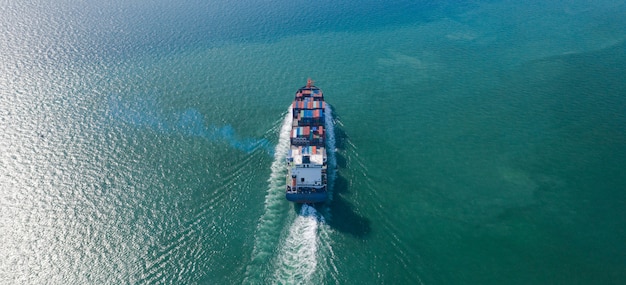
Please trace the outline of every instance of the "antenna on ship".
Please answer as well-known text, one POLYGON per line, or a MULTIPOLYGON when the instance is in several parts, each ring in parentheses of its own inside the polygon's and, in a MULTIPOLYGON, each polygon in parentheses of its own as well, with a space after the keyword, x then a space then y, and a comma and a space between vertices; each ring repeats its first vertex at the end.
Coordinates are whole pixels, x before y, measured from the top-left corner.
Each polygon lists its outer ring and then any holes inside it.
POLYGON ((313 84, 314 82, 310 77, 309 79, 308 77, 307 82, 306 88, 310 88, 313 84))

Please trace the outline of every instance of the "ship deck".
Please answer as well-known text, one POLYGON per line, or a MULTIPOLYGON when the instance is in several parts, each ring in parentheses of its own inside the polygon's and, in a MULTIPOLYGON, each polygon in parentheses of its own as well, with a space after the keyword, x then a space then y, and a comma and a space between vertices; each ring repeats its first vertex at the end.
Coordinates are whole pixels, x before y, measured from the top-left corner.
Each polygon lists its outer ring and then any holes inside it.
POLYGON ((325 120, 325 112, 326 104, 321 90, 313 85, 309 79, 307 86, 298 89, 292 104, 292 122, 290 138, 290 147, 287 159, 288 168, 286 192, 287 200, 300 203, 313 203, 322 202, 327 199, 327 177, 326 173, 327 163, 325 120))

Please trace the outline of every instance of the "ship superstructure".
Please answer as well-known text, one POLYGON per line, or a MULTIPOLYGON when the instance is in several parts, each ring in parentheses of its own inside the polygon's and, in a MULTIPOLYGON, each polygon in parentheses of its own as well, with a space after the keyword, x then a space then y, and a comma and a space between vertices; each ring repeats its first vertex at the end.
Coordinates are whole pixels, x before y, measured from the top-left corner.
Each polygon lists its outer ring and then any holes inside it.
POLYGON ((286 159, 288 168, 286 192, 286 199, 298 203, 315 203, 324 202, 327 198, 327 154, 326 149, 325 114, 326 105, 322 91, 309 79, 307 85, 297 90, 292 106, 292 123, 290 139, 290 148, 286 159))

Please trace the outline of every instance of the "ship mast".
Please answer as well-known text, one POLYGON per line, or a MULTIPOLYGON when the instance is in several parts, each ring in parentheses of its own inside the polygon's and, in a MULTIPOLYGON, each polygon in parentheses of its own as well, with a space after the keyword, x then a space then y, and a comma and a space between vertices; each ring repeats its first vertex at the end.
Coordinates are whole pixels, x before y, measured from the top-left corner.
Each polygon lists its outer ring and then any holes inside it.
POLYGON ((308 77, 307 82, 306 88, 311 88, 311 87, 313 84, 314 83, 312 79, 310 77, 309 79, 308 77))

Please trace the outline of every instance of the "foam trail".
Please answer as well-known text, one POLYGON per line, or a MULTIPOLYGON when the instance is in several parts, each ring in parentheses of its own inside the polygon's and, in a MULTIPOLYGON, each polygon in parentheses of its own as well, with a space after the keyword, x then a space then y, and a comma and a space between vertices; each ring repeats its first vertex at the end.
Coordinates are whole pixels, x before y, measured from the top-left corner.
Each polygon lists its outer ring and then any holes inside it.
POLYGON ((261 281, 255 282, 255 280, 262 280, 269 276, 264 276, 264 270, 267 269, 278 242, 279 238, 277 233, 281 229, 287 213, 288 205, 285 201, 284 194, 284 190, 287 170, 285 160, 289 147, 289 138, 292 122, 292 108, 290 106, 285 116, 280 130, 279 141, 274 152, 274 160, 271 166, 271 171, 267 193, 265 199, 265 211, 261 217, 256 231, 254 247, 251 259, 251 263, 247 266, 244 284, 268 283, 261 281))
MULTIPOLYGON (((287 284, 324 284, 329 275, 337 283, 337 270, 334 264, 334 253, 332 249, 331 229, 326 222, 326 217, 330 217, 329 206, 323 205, 320 211, 309 205, 303 205, 299 213, 289 219, 288 215, 294 213, 287 210, 294 205, 285 202, 284 196, 285 178, 287 170, 284 161, 289 148, 289 137, 292 121, 290 107, 286 115, 281 128, 279 141, 274 154, 275 159, 272 164, 268 190, 265 203, 265 211, 260 220, 255 238, 255 243, 250 265, 246 269, 244 284, 266 284, 270 283, 287 284)), ((335 148, 334 124, 331 107, 327 107, 325 111, 326 115, 326 140, 329 175, 328 180, 329 198, 330 202, 334 181, 336 176, 335 169, 336 163, 335 148)))
MULTIPOLYGON (((327 133, 326 142, 327 153, 328 171, 328 189, 329 193, 328 197, 329 201, 332 201, 332 197, 334 185, 334 182, 336 178, 336 165, 337 167, 335 148, 336 150, 336 142, 334 128, 334 118, 332 112, 332 108, 327 103, 325 110, 325 114, 326 118, 325 123, 325 128, 327 133)), ((325 211, 324 214, 329 215, 328 208, 326 203, 325 211)))
POLYGON ((319 240, 318 233, 319 227, 324 226, 324 218, 316 211, 314 207, 307 205, 303 205, 301 210, 289 229, 289 234, 281 245, 276 266, 276 271, 274 275, 274 281, 280 284, 302 284, 315 283, 312 278, 318 267, 318 250, 319 240))
MULTIPOLYGON (((332 249, 331 230, 326 221, 325 217, 331 217, 327 202, 318 212, 313 206, 305 204, 290 226, 284 240, 280 245, 275 266, 276 270, 273 277, 273 281, 279 284, 322 284, 331 282, 325 279, 329 276, 336 279, 337 271, 334 262, 334 253, 332 249)), ((325 126, 327 133, 326 143, 328 160, 328 179, 329 201, 332 200, 332 190, 336 176, 335 169, 336 164, 334 126, 331 107, 325 108, 326 122, 325 126)))

